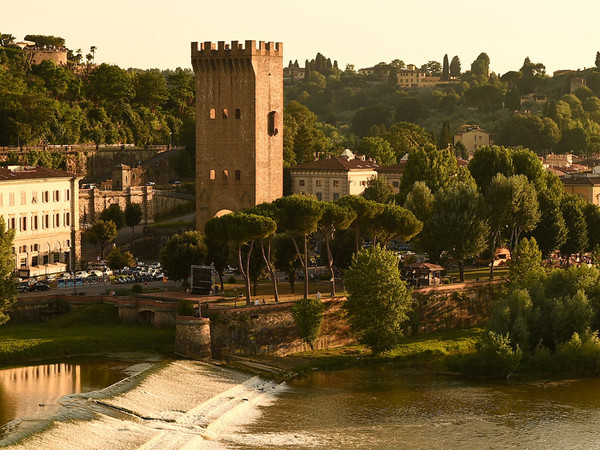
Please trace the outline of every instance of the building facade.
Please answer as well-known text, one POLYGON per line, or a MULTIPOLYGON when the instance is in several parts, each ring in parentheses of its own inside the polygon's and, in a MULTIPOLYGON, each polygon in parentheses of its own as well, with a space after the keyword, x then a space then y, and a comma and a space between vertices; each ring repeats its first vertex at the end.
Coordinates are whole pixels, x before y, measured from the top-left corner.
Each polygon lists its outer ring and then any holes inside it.
POLYGON ((283 195, 283 47, 282 43, 264 42, 246 41, 243 45, 234 40, 230 45, 220 40, 216 45, 210 42, 192 43, 191 57, 196 79, 196 227, 202 231, 205 223, 212 217, 250 207, 263 202, 270 202, 283 195))
POLYGON ((40 167, 9 166, 0 168, 0 210, 7 227, 15 230, 13 253, 15 260, 15 271, 22 277, 27 277, 71 271, 76 259, 80 241, 78 205, 78 178, 66 172, 40 167))
POLYGON ((414 64, 409 64, 403 69, 398 70, 397 75, 398 82, 397 86, 403 88, 418 88, 433 87, 440 82, 440 76, 429 76, 426 72, 420 71, 414 64))
POLYGON ((375 162, 367 159, 362 155, 354 155, 350 150, 346 149, 341 156, 333 156, 297 165, 289 169, 292 181, 292 194, 310 194, 323 201, 334 201, 346 195, 360 195, 367 186, 368 180, 378 175, 377 170, 380 166, 375 162))
POLYGON ((487 132, 480 129, 478 125, 468 125, 464 124, 454 133, 454 145, 461 141, 465 147, 470 158, 478 148, 485 146, 489 146, 493 145, 493 134, 487 132))

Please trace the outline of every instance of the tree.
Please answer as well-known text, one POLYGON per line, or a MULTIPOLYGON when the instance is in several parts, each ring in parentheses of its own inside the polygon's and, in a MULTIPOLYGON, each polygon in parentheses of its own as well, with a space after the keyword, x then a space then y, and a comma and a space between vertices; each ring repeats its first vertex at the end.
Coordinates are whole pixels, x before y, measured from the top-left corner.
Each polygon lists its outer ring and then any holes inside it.
POLYGON ((548 257, 555 251, 561 248, 566 242, 568 230, 561 209, 561 199, 547 190, 543 190, 538 195, 538 201, 541 215, 540 221, 535 229, 531 234, 536 240, 544 258, 548 257))
POLYGON ((203 235, 196 231, 188 231, 183 233, 174 235, 161 250, 159 254, 159 260, 167 277, 177 281, 181 280, 185 280, 191 275, 191 265, 198 265, 206 263, 207 249, 203 235))
POLYGON ((449 120, 445 120, 442 124, 439 135, 438 140, 438 148, 443 149, 448 147, 448 146, 453 144, 453 134, 449 120))
POLYGON ((210 219, 205 225, 205 233, 209 239, 226 244, 232 244, 237 251, 239 269, 245 281, 246 295, 246 303, 251 305, 250 266, 251 256, 255 241, 259 239, 263 239, 276 232, 277 224, 271 218, 253 214, 249 214, 242 212, 237 212, 210 219), (249 247, 244 253, 243 246, 249 247))
POLYGON ((443 60, 443 66, 442 70, 441 79, 442 81, 446 81, 450 79, 450 68, 447 54, 445 54, 443 60))
POLYGON ((511 111, 519 111, 521 107, 521 103, 519 90, 516 85, 512 85, 507 91, 505 96, 504 105, 505 103, 505 108, 511 111))
POLYGON ((126 223, 125 215, 118 204, 112 204, 98 215, 99 219, 106 221, 112 221, 115 225, 118 230, 124 227, 126 223))
POLYGON ((224 288, 224 272, 228 266, 229 256, 229 246, 212 240, 205 236, 205 241, 207 248, 207 262, 213 265, 219 277, 221 288, 222 291, 224 288))
POLYGON ((600 52, 597 51, 595 59, 595 66, 600 69, 600 52))
POLYGON ((135 259, 130 251, 122 251, 118 248, 114 247, 108 255, 107 258, 107 264, 110 269, 115 270, 120 270, 126 267, 132 267, 135 263, 135 259))
POLYGON ((469 162, 468 168, 471 174, 481 191, 485 194, 491 182, 496 175, 500 173, 508 177, 514 174, 514 169, 510 150, 506 148, 497 146, 485 146, 476 150, 472 158, 469 162))
POLYGON ((309 196, 301 195, 293 195, 275 200, 275 204, 281 212, 281 219, 280 226, 281 230, 287 233, 293 242, 303 269, 304 275, 304 298, 308 298, 308 282, 309 278, 308 269, 308 236, 312 234, 317 230, 319 222, 323 214, 323 204, 314 198, 309 196), (302 249, 298 244, 298 238, 302 239, 302 249))
POLYGON ((143 217, 143 210, 140 204, 134 203, 129 202, 126 206, 124 213, 124 219, 127 226, 131 227, 133 234, 134 232, 134 227, 138 225, 141 221, 143 217))
POLYGON ((319 335, 323 318, 324 312, 326 308, 325 304, 321 300, 312 298, 310 299, 302 299, 296 302, 292 308, 292 312, 295 322, 304 341, 310 345, 311 349, 314 349, 313 345, 319 335))
POLYGON ((509 265, 509 278, 513 285, 520 284, 526 286, 531 286, 543 276, 544 272, 542 264, 542 254, 537 245, 535 238, 526 239, 521 240, 512 253, 509 265))
POLYGON ((433 227, 432 219, 435 206, 435 201, 434 196, 424 181, 417 181, 414 185, 407 197, 404 207, 411 211, 419 221, 423 222, 423 228, 419 234, 413 239, 412 244, 415 250, 428 254, 431 261, 436 263, 439 261, 443 246, 436 236, 436 231, 433 227))
POLYGON ((420 70, 427 73, 431 76, 440 76, 442 72, 442 66, 439 62, 435 61, 430 61, 421 66, 420 70))
POLYGON ((420 232, 423 226, 422 222, 417 219, 412 212, 405 208, 394 204, 385 204, 374 217, 370 227, 373 233, 373 246, 379 242, 384 248, 394 237, 402 242, 407 242, 420 232))
POLYGON ((425 146, 427 147, 412 150, 409 154, 408 160, 403 171, 402 177, 400 181, 400 190, 396 200, 402 204, 416 181, 424 181, 432 192, 436 192, 441 188, 445 188, 457 183, 458 181, 475 183, 468 172, 464 167, 459 167, 457 160, 452 151, 448 148, 442 149, 438 149, 433 146, 425 146))
POLYGON ((140 104, 148 107, 154 113, 158 107, 164 104, 168 98, 167 82, 161 73, 158 70, 154 69, 144 72, 136 73, 133 79, 133 85, 135 92, 135 101, 140 104))
POLYGON ((489 56, 485 53, 481 53, 471 65, 471 72, 475 75, 488 77, 489 75, 490 60, 489 56))
POLYGON ((361 233, 364 233, 371 224, 373 219, 383 206, 380 204, 371 200, 368 200, 361 196, 348 195, 338 199, 335 203, 340 206, 351 209, 356 213, 356 217, 352 223, 355 233, 355 253, 358 253, 361 246, 361 233))
POLYGON ((367 182, 367 186, 361 195, 366 199, 369 200, 384 204, 392 202, 395 194, 393 189, 385 177, 381 175, 370 178, 367 182))
POLYGON ((9 229, 6 227, 4 217, 0 215, 0 325, 6 323, 9 319, 7 312, 16 299, 17 291, 17 285, 13 277, 14 269, 14 258, 12 252, 12 247, 15 233, 15 229, 9 229))
MULTIPOLYGON (((273 263, 272 250, 272 242, 274 235, 274 233, 264 238, 259 240, 261 248, 261 254, 264 262, 264 266, 272 280, 273 286, 274 301, 278 303, 279 299, 277 277, 275 272, 276 270, 273 263), (265 249, 265 240, 267 244, 265 249)), ((244 211, 246 212, 267 217, 273 220, 278 225, 280 218, 280 212, 274 203, 262 203, 244 211)))
POLYGON ((114 240, 117 237, 118 233, 115 223, 109 220, 105 220, 99 219, 93 223, 90 229, 86 233, 86 237, 89 242, 93 244, 100 244, 101 250, 100 255, 101 259, 104 259, 104 251, 107 243, 114 240))
POLYGON ((443 248, 449 257, 457 260, 460 274, 460 281, 464 281, 464 260, 478 256, 487 246, 487 239, 489 229, 484 217, 483 197, 477 191, 476 187, 471 184, 460 183, 445 189, 441 189, 435 195, 435 206, 432 216, 432 224, 437 238, 443 244, 443 248))
POLYGON ((323 214, 319 222, 319 230, 324 237, 327 254, 327 262, 331 277, 331 296, 334 297, 336 293, 335 282, 334 259, 330 243, 336 233, 347 229, 356 218, 356 212, 349 208, 345 208, 330 202, 324 204, 323 214))
POLYGON ((394 152, 390 143, 385 139, 379 136, 373 137, 364 137, 357 147, 358 152, 365 154, 367 157, 375 159, 380 165, 392 165, 396 164, 397 160, 396 154, 394 152))
POLYGON ((561 205, 561 211, 564 218, 567 230, 567 238, 565 242, 560 248, 561 254, 569 258, 573 254, 583 253, 587 247, 588 241, 587 229, 583 210, 584 202, 581 198, 574 195, 565 195, 562 200, 561 205))
POLYGON ((362 250, 353 257, 352 263, 346 274, 346 286, 348 293, 348 299, 345 306, 351 328, 354 332, 359 342, 368 346, 374 354, 378 354, 395 346, 403 333, 402 325, 406 320, 412 304, 411 290, 401 278, 396 255, 392 252, 378 246, 362 250))
POLYGON ((116 66, 106 64, 102 64, 93 70, 90 76, 90 80, 89 88, 91 98, 98 103, 116 103, 123 102, 128 103, 134 98, 135 92, 132 81, 126 71, 116 66))
POLYGON ((454 56, 451 61, 450 64, 450 75, 452 78, 456 78, 460 77, 461 73, 461 65, 460 60, 458 56, 454 56))

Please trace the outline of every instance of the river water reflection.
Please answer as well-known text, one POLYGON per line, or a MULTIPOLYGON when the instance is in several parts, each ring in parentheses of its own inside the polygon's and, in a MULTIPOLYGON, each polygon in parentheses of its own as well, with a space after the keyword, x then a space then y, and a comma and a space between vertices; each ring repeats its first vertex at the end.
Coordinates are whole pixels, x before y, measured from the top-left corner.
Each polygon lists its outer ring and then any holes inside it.
POLYGON ((299 446, 337 448, 600 448, 600 379, 527 382, 477 382, 446 376, 386 368, 367 368, 328 373, 315 373, 304 379, 291 382, 291 389, 283 392, 276 403, 264 409, 262 418, 248 427, 248 435, 267 436, 276 431, 280 436, 294 436, 299 446))
POLYGON ((58 363, 6 369, 0 370, 0 427, 15 419, 48 416, 58 407, 57 400, 66 395, 91 391, 104 388, 128 376, 124 369, 132 363, 114 362, 82 361, 75 363, 58 363))
MULTIPOLYGON (((9 432, 5 442, 15 444, 14 448, 75 448, 79 449, 180 448, 409 448, 425 449, 446 448, 600 448, 600 379, 486 382, 383 366, 331 372, 316 372, 307 377, 285 383, 269 381, 216 366, 190 361, 165 361, 124 391, 113 386, 93 395, 102 399, 102 405, 75 399, 64 407, 70 413, 59 417, 59 426, 45 427, 26 440, 27 434, 9 432), (119 415, 112 414, 115 408, 133 413, 119 415)), ((30 402, 36 410, 38 402, 49 402, 60 395, 63 384, 72 386, 67 393, 98 388, 126 375, 117 370, 111 375, 95 370, 105 368, 108 363, 100 363, 102 367, 57 365, 33 367, 10 372, 8 379, 20 391, 41 396, 30 402), (51 381, 43 381, 42 372, 52 373, 51 381)), ((10 413, 4 420, 31 415, 12 400, 5 385, 6 375, 1 371, 0 411, 10 413)))

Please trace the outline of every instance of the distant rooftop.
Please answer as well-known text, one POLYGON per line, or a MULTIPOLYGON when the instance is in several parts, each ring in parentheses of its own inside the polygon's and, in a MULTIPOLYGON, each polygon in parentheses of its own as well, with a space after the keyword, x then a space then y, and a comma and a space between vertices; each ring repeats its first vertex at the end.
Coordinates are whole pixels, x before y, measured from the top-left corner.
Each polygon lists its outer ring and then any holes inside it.
POLYGON ((24 166, 12 165, 10 166, 0 166, 0 181, 9 180, 37 179, 44 178, 70 178, 76 176, 61 170, 51 169, 42 167, 24 166))

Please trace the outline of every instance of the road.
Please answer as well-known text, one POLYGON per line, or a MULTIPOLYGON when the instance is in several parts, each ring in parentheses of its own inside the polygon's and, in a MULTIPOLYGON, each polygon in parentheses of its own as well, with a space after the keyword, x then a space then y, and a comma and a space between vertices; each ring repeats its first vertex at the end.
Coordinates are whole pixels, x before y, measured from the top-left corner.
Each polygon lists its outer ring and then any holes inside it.
MULTIPOLYGON (((77 293, 83 292, 87 295, 100 295, 105 293, 107 289, 117 289, 121 288, 129 290, 134 283, 126 284, 112 284, 108 283, 105 285, 101 284, 94 286, 77 286, 76 289, 77 293)), ((49 295, 62 293, 67 294, 72 294, 75 290, 72 287, 68 288, 53 288, 49 291, 45 291, 22 293, 18 293, 18 298, 35 297, 41 297, 49 295)), ((164 288, 164 282, 159 280, 160 281, 154 281, 148 282, 146 286, 144 283, 138 283, 148 289, 160 289, 164 288)), ((166 287, 167 291, 179 290, 180 289, 176 283, 172 281, 168 281, 166 287)))

